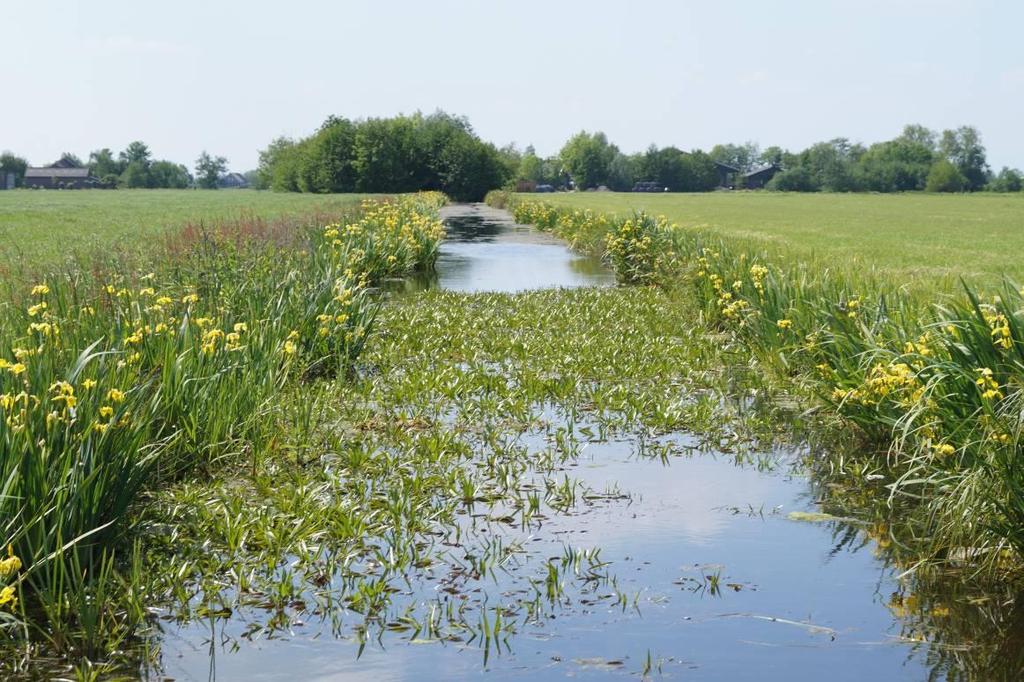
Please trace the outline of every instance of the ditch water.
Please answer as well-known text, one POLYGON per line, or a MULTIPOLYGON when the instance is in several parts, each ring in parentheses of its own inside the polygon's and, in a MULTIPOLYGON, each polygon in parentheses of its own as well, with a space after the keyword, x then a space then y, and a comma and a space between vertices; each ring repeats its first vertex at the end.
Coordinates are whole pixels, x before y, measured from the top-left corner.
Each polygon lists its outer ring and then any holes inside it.
MULTIPOLYGON (((561 568, 556 595, 537 618, 519 618, 515 633, 492 640, 468 636, 441 640, 395 627, 360 643, 345 624, 308 614, 288 631, 253 639, 245 613, 215 622, 164 627, 162 674, 177 680, 440 680, 488 678, 579 679, 657 678, 695 680, 916 680, 957 677, 954 645, 941 644, 942 619, 908 619, 892 596, 906 591, 863 526, 815 515, 817 490, 793 465, 793 452, 767 452, 739 463, 732 455, 697 452, 694 439, 681 433, 658 437, 635 435, 599 441, 582 425, 575 425, 581 453, 565 470, 595 492, 564 514, 552 513, 525 527, 483 504, 467 510, 463 523, 491 545, 516 548, 492 575, 472 576, 460 568, 478 548, 452 548, 450 564, 429 567, 396 582, 393 612, 458 601, 486 615, 489 607, 530 599, 553 565, 561 568)), ((484 206, 446 208, 449 237, 442 248, 436 281, 421 284, 460 291, 515 291, 531 287, 611 285, 614 278, 599 263, 573 255, 566 248, 484 206)), ((540 431, 522 434, 523 447, 544 448, 552 433, 540 431)), ((566 417, 548 410, 545 419, 556 426, 566 417)))

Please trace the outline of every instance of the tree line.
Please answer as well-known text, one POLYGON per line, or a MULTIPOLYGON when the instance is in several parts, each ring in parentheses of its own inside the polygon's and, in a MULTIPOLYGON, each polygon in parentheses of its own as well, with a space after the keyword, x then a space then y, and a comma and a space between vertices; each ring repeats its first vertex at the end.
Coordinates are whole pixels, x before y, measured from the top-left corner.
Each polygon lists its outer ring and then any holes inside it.
POLYGON ((495 145, 480 140, 466 118, 439 111, 433 114, 352 120, 331 116, 310 136, 297 140, 281 136, 260 152, 257 186, 280 191, 392 193, 420 190, 439 190, 458 200, 481 199, 488 190, 503 186, 510 177, 512 170, 495 145))
POLYGON ((866 146, 843 137, 815 144, 797 153, 775 146, 762 149, 754 143, 717 145, 708 151, 651 146, 643 153, 625 154, 602 133, 580 132, 568 140, 557 155, 540 159, 531 146, 521 153, 506 148, 515 182, 585 189, 604 187, 617 191, 629 191, 639 182, 648 182, 671 191, 696 192, 713 190, 723 179, 718 163, 736 170, 725 172, 727 185, 743 189, 745 173, 771 165, 779 169, 767 186, 768 190, 813 192, 822 191, 848 192, 861 191, 886 192, 918 191, 947 192, 981 191, 1016 192, 1024 188, 1022 171, 1005 167, 996 174, 989 167, 979 131, 968 125, 938 133, 921 125, 910 124, 896 138, 866 146))
MULTIPOLYGON (((57 162, 68 167, 87 168, 105 187, 144 188, 171 188, 182 189, 194 186, 216 190, 220 176, 227 170, 227 161, 224 157, 212 156, 204 150, 196 162, 194 176, 185 165, 166 160, 154 160, 148 146, 140 141, 134 141, 116 155, 109 147, 92 151, 86 163, 76 155, 65 151, 57 162)), ((22 187, 25 172, 29 166, 27 159, 5 150, 0 156, 0 174, 11 172, 15 174, 15 186, 22 187)))
MULTIPOLYGON (((766 189, 782 191, 889 192, 916 191, 949 192, 1017 192, 1024 189, 1024 173, 1004 166, 997 174, 990 169, 979 131, 970 125, 938 132, 917 124, 907 125, 896 138, 866 146, 843 137, 820 142, 795 153, 774 145, 763 149, 754 143, 714 145, 709 151, 651 146, 641 153, 625 154, 602 133, 581 132, 571 137, 556 155, 541 158, 531 146, 521 152, 514 144, 499 149, 478 137, 467 119, 438 111, 433 114, 354 120, 331 116, 312 134, 302 139, 276 138, 259 154, 259 169, 245 175, 255 187, 280 191, 394 193, 427 189, 442 191, 457 200, 475 200, 496 187, 549 185, 556 188, 631 190, 641 181, 672 192, 709 192, 722 184, 743 189, 745 173, 771 165, 778 169, 766 189)), ((61 158, 85 166, 107 186, 180 188, 194 186, 215 188, 227 165, 226 159, 203 153, 195 164, 195 176, 184 165, 152 158, 148 147, 138 140, 116 155, 108 147, 91 152, 87 165, 70 153, 61 158)), ((0 155, 0 172, 13 172, 19 186, 28 162, 8 151, 0 155)))

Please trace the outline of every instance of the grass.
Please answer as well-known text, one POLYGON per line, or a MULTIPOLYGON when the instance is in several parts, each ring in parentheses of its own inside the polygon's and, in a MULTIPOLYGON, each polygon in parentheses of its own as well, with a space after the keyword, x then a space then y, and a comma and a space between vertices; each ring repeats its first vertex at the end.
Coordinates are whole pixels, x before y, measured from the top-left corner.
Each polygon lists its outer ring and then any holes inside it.
POLYGON ((875 270, 898 281, 920 280, 949 290, 955 288, 959 277, 987 286, 997 285, 1003 273, 1024 282, 1024 262, 1017 255, 1024 251, 1024 195, 952 195, 904 194, 893 195, 724 192, 701 194, 664 194, 590 192, 541 195, 535 197, 560 208, 589 209, 598 213, 626 215, 636 209, 663 216, 682 227, 702 227, 729 240, 739 240, 778 259, 814 262, 834 269, 864 271, 875 270))
MULTIPOLYGON (((215 470, 221 461, 268 447, 273 442, 280 393, 319 377, 347 376, 371 333, 379 304, 370 284, 432 267, 443 230, 435 212, 445 198, 430 193, 352 206, 343 223, 329 225, 252 219, 185 228, 161 241, 164 249, 151 248, 142 271, 135 262, 116 258, 76 268, 65 265, 34 285, 11 281, 0 311, 0 541, 16 564, 0 566, 0 605, 9 613, 19 601, 27 646, 45 645, 62 656, 91 658, 106 649, 96 643, 112 630, 95 622, 124 623, 112 586, 119 583, 112 558, 132 539, 131 515, 144 493, 182 477, 215 470), (94 609, 68 608, 77 602, 96 605, 94 609)), ((0 619, 0 628, 17 631, 16 624, 0 619)))
POLYGON ((998 296, 980 297, 971 292, 940 296, 925 287, 907 287, 897 274, 836 269, 800 261, 797 253, 778 259, 743 237, 722 237, 717 230, 687 228, 642 212, 619 217, 587 210, 559 208, 532 198, 494 193, 491 202, 510 204, 518 221, 535 224, 605 257, 622 283, 666 287, 697 304, 702 325, 735 338, 817 408, 838 416, 863 437, 865 446, 854 452, 834 451, 825 459, 834 470, 854 481, 868 473, 886 481, 891 495, 918 502, 914 511, 901 518, 894 531, 922 563, 948 565, 950 557, 971 556, 971 567, 1018 582, 1024 575, 1024 470, 1018 458, 1024 432, 1020 409, 1024 396, 1024 290, 1007 282, 998 296))
POLYGON ((0 243, 10 259, 32 268, 58 263, 77 252, 84 252, 117 244, 134 249, 148 237, 159 237, 169 229, 200 221, 211 224, 244 216, 268 219, 294 214, 335 213, 360 201, 357 195, 316 195, 262 192, 251 190, 210 191, 188 190, 43 191, 19 190, 0 192, 0 243))

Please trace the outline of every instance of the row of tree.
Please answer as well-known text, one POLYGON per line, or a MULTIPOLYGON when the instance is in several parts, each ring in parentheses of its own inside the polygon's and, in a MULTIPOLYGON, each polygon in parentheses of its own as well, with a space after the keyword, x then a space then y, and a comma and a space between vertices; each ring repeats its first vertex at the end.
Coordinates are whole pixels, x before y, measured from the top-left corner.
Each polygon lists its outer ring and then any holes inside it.
POLYGON ((258 186, 280 191, 393 193, 420 190, 439 190, 458 200, 480 199, 489 190, 502 186, 511 176, 511 169, 494 145, 484 142, 476 135, 467 119, 439 111, 433 114, 376 118, 356 121, 332 116, 311 136, 298 140, 278 138, 261 152, 257 178, 258 186))
POLYGON ((537 156, 532 146, 521 153, 511 146, 502 150, 510 166, 514 168, 513 176, 517 182, 583 189, 606 187, 615 191, 629 191, 637 182, 650 182, 670 191, 695 192, 713 190, 720 182, 714 156, 699 150, 685 152, 673 146, 661 148, 652 145, 643 153, 628 155, 623 153, 600 132, 591 134, 585 131, 573 136, 563 147, 558 155, 543 159, 537 156))
MULTIPOLYGON (((88 162, 84 162, 76 155, 65 152, 57 163, 67 167, 88 167, 91 174, 108 187, 147 188, 187 188, 195 185, 199 187, 217 189, 219 177, 227 170, 227 160, 223 157, 211 156, 205 150, 196 161, 194 177, 186 166, 166 160, 154 160, 148 146, 140 141, 134 141, 116 155, 108 148, 103 148, 90 153, 88 162)), ((16 186, 21 186, 28 164, 27 160, 8 151, 0 155, 0 173, 14 172, 16 186)))
POLYGON ((781 169, 768 184, 768 189, 787 191, 860 191, 893 192, 921 190, 939 192, 988 191, 1017 192, 1024 184, 1021 171, 1004 167, 997 175, 990 170, 979 132, 970 125, 938 133, 920 125, 907 125, 898 137, 866 147, 843 138, 818 143, 796 153, 777 147, 760 148, 754 143, 717 145, 708 152, 697 150, 686 152, 675 147, 651 147, 643 153, 624 155, 603 133, 581 132, 571 138, 554 157, 539 158, 531 146, 521 153, 510 147, 503 150, 517 182, 587 189, 603 186, 619 191, 629 190, 638 182, 652 182, 671 191, 707 191, 716 187, 723 178, 716 163, 736 169, 726 181, 728 185, 743 188, 743 173, 773 165, 781 169))

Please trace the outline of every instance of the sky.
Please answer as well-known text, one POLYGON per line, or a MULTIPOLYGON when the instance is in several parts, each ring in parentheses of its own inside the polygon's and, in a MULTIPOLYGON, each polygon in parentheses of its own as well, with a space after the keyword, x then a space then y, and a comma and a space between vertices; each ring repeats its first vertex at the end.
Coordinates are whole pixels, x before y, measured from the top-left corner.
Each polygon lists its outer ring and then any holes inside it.
POLYGON ((227 157, 232 171, 255 168, 259 150, 275 137, 308 135, 330 114, 356 119, 440 109, 467 116, 480 136, 497 144, 534 145, 540 155, 554 154, 574 132, 601 130, 626 153, 652 145, 710 149, 715 143, 752 141, 796 150, 839 136, 866 143, 893 138, 910 121, 938 129, 970 124, 981 130, 991 166, 1024 167, 1024 53, 1018 32, 1024 23, 1024 4, 1014 0, 729 0, 725 1, 485 0, 266 1, 186 0, 164 3, 115 0, 0 0, 0 145, 41 165, 68 151, 83 157, 105 146, 118 151, 137 138, 149 144, 154 156, 192 165, 202 150, 227 157))

